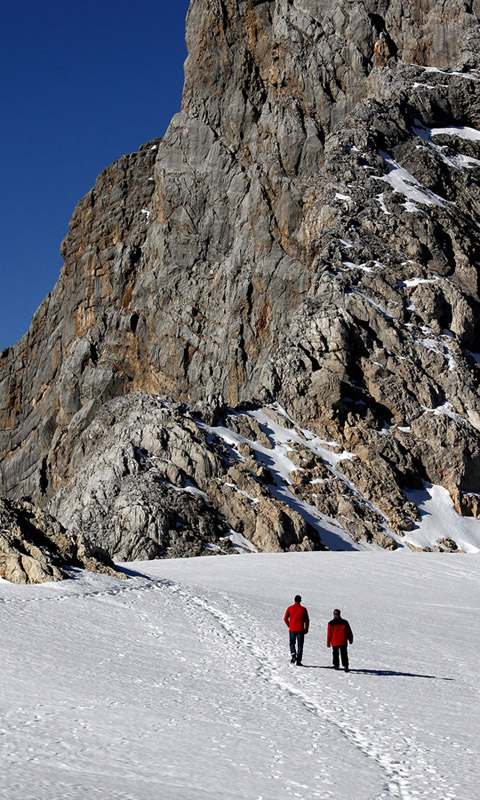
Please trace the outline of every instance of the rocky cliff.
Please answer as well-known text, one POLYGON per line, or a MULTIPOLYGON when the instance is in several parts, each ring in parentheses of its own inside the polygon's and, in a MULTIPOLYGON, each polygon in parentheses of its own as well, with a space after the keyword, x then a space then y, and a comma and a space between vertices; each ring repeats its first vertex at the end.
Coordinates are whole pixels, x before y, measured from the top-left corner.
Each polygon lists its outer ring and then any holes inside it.
POLYGON ((73 534, 67 530, 53 517, 27 502, 13 503, 4 498, 0 498, 0 578, 15 583, 39 583, 64 580, 72 575, 72 567, 125 579, 127 574, 116 571, 105 550, 95 546, 81 534, 73 534))
POLYGON ((64 265, 58 283, 36 313, 26 337, 0 355, 1 474, 3 493, 14 499, 27 495, 65 520, 71 519, 113 555, 125 557, 200 552, 209 537, 218 544, 234 528, 261 549, 320 546, 329 518, 350 537, 392 547, 407 538, 418 514, 405 492, 425 481, 448 489, 460 513, 479 516, 480 440, 479 363, 480 143, 479 2, 327 0, 192 0, 187 19, 188 55, 182 108, 163 137, 109 167, 75 210, 62 250, 64 265), (293 441, 299 473, 288 481, 298 506, 288 505, 256 448, 270 423, 252 425, 251 410, 269 407, 274 418, 280 407, 292 430, 302 430, 350 456, 333 465, 326 455, 293 441), (222 417, 224 427, 243 419, 242 450, 230 451, 210 430, 222 417))

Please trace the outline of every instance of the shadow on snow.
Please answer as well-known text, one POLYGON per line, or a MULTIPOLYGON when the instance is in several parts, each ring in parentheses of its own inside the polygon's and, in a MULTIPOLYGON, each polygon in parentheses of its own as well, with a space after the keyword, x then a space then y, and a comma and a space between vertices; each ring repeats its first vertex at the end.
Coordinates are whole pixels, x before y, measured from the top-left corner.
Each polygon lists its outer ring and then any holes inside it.
MULTIPOLYGON (((448 677, 440 678, 434 675, 428 675, 405 672, 401 672, 393 670, 371 669, 350 669, 349 672, 351 673, 391 677, 391 676, 400 677, 420 678, 447 681, 452 681, 455 679, 448 677)), ((325 665, 301 665, 307 669, 321 669, 332 670, 333 667, 325 665)), ((338 671, 344 671, 342 667, 338 671)))

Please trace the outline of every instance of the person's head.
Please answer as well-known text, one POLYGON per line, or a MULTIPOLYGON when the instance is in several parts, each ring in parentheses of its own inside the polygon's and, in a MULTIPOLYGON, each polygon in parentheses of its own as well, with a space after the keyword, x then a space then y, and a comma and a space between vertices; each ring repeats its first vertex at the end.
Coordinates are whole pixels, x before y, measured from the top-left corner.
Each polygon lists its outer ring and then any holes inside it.
POLYGON ((295 602, 300 603, 302 598, 301 597, 300 595, 296 595, 294 599, 295 602))
POLYGON ((341 611, 338 609, 334 609, 333 612, 333 616, 336 617, 340 617, 341 615, 341 611))

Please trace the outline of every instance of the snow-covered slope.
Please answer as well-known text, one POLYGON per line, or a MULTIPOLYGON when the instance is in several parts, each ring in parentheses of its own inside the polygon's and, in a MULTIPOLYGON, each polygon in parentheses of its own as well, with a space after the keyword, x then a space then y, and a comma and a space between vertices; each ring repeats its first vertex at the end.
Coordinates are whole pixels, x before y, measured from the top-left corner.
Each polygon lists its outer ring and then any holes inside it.
POLYGON ((1 800, 158 800, 394 800, 471 800, 477 795, 480 772, 477 755, 480 735, 477 655, 480 630, 480 561, 473 555, 399 553, 301 553, 252 555, 136 563, 137 575, 127 582, 76 571, 75 580, 25 588, 0 582, 2 636, 0 722, 1 800), (312 626, 305 645, 304 668, 290 667, 283 612, 299 591, 311 614, 312 626), (354 630, 350 675, 330 670, 330 653, 325 646, 325 625, 338 604, 354 630))

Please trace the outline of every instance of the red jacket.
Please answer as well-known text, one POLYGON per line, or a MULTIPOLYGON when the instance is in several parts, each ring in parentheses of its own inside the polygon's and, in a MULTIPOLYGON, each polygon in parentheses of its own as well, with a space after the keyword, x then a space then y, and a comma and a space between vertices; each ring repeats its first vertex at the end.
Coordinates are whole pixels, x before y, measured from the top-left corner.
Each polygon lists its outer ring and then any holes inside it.
POLYGON ((307 633, 309 628, 309 617, 307 609, 297 602, 295 604, 287 608, 284 618, 284 621, 289 628, 289 631, 294 632, 302 632, 307 633))
POLYGON ((340 617, 335 617, 328 623, 327 638, 327 647, 334 646, 342 646, 353 642, 353 634, 348 621, 340 617))

